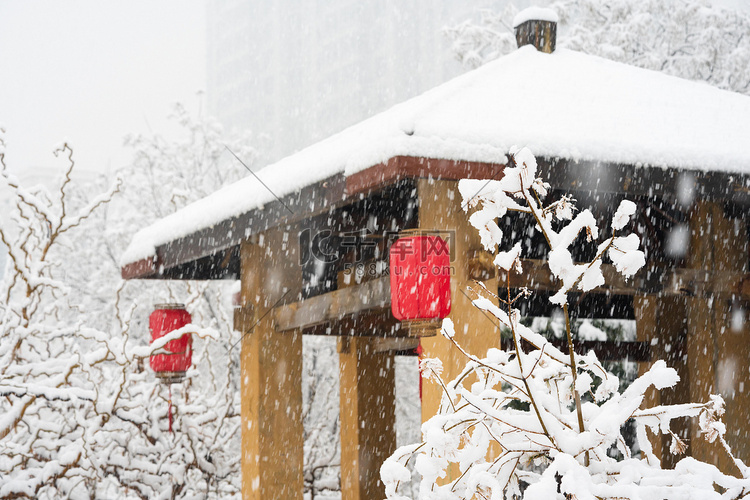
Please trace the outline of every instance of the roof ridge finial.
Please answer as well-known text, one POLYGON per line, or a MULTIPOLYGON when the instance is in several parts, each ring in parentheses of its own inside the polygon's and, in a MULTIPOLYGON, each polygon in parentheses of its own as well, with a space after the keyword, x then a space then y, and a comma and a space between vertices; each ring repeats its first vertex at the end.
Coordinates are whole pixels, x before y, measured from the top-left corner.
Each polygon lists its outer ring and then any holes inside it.
POLYGON ((520 11, 514 18, 513 23, 516 39, 519 48, 525 45, 532 45, 541 52, 550 53, 554 52, 556 45, 556 39, 557 23, 559 19, 557 13, 552 9, 533 6, 520 11))

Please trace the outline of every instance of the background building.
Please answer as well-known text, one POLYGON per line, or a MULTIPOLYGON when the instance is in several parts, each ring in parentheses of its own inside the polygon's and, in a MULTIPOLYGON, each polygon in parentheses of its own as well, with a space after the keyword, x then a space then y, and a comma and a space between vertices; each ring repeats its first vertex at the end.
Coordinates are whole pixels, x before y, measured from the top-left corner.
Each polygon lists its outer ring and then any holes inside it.
MULTIPOLYGON (((272 2, 256 0, 209 0, 207 12, 207 99, 210 113, 231 129, 251 129, 266 160, 277 159, 452 78, 464 70, 451 53, 449 40, 443 33, 443 28, 477 15, 481 8, 500 9, 507 0, 472 0, 457 2, 426 0, 390 0, 364 2, 360 0, 319 0, 315 1, 281 0, 272 2)), ((515 2, 522 6, 529 2, 515 2)))

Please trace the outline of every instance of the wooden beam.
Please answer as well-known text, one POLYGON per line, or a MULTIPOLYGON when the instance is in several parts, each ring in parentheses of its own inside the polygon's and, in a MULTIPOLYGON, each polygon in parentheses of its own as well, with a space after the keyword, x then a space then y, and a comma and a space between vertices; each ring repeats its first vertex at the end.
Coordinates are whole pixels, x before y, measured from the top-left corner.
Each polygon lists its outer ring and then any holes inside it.
POLYGON ((390 309, 380 309, 359 314, 351 315, 306 327, 300 329, 304 335, 345 336, 366 336, 386 338, 409 337, 409 331, 397 320, 393 316, 390 309))
MULTIPOLYGON (((579 341, 574 341, 575 351, 582 354, 594 351, 600 361, 618 360, 627 359, 631 361, 643 362, 651 360, 651 349, 648 342, 630 341, 579 341)), ((561 351, 568 350, 567 341, 560 339, 550 339, 549 342, 561 351)), ((512 351, 515 349, 511 338, 503 338, 501 342, 503 350, 512 351)), ((532 346, 524 341, 521 346, 526 351, 530 350, 532 346)))
MULTIPOLYGON (((357 335, 377 335, 392 334, 396 336, 408 335, 404 330, 395 327, 399 323, 389 318, 390 312, 390 288, 388 275, 365 282, 275 308, 274 313, 276 328, 280 331, 303 329, 312 334, 348 335, 347 330, 359 326, 357 335), (377 321, 382 321, 381 328, 377 328, 377 321), (343 321, 347 316, 356 318, 343 321), (373 328, 366 327, 371 323, 373 328)), ((601 267, 609 286, 599 288, 589 294, 609 293, 613 295, 632 295, 658 292, 661 296, 706 296, 719 294, 750 298, 750 277, 746 274, 727 271, 707 271, 700 269, 682 269, 654 271, 650 273, 641 272, 634 279, 626 280, 611 265, 605 264, 601 267)), ((536 291, 556 291, 558 286, 544 261, 528 259, 521 261, 524 271, 522 275, 515 274, 511 276, 511 287, 519 288, 524 286, 536 291)), ((506 285, 504 272, 498 280, 498 286, 502 288, 506 285)), ((468 281, 474 268, 470 262, 466 267, 468 281)))
POLYGON ((391 351, 398 352, 404 352, 415 351, 419 345, 419 339, 415 338, 378 338, 376 337, 372 339, 372 349, 376 352, 387 352, 391 351))
POLYGON ((698 197, 722 203, 729 202, 747 208, 750 204, 750 176, 746 174, 690 170, 671 168, 649 167, 594 161, 580 161, 557 158, 537 157, 538 175, 554 182, 553 188, 567 192, 616 193, 624 194, 630 197, 637 196, 654 197, 654 193, 658 192, 659 198, 674 201, 680 198, 686 180, 692 183, 694 194, 698 197))
POLYGON ((395 451, 396 445, 394 384, 395 382, 395 365, 393 352, 378 350, 376 339, 361 337, 357 338, 343 337, 339 339, 341 445, 341 478, 342 500, 380 500, 386 495, 379 475, 380 465, 395 451))
MULTIPOLYGON (((560 284, 551 273, 546 261, 535 259, 524 259, 522 262, 523 274, 512 274, 510 278, 510 286, 516 288, 524 286, 534 290, 556 291, 560 288, 560 284)), ((617 295, 633 295, 644 290, 652 290, 658 283, 650 282, 644 277, 647 273, 640 272, 633 278, 628 280, 615 270, 614 266, 610 264, 602 264, 602 272, 604 276, 606 285, 598 288, 593 293, 602 293, 607 292, 617 295)), ((501 288, 506 287, 507 273, 501 273, 498 280, 501 288)))
MULTIPOLYGON (((616 295, 659 294, 663 296, 694 296, 727 295, 750 298, 750 274, 728 270, 684 268, 671 268, 651 266, 638 272, 635 277, 626 279, 610 264, 601 264, 602 272, 607 284, 589 293, 608 293, 616 295)), ((511 274, 510 285, 514 288, 527 287, 532 290, 555 291, 559 290, 559 285, 550 271, 546 261, 535 259, 522 259, 523 274, 511 274)), ((487 269, 487 257, 475 253, 470 265, 472 275, 494 278, 494 274, 489 275, 487 269)), ((500 288, 506 287, 506 274, 502 272, 498 279, 500 288)))
POLYGON ((356 315, 373 311, 390 310, 390 278, 386 276, 381 278, 313 297, 294 303, 277 307, 274 311, 276 326, 280 331, 285 331, 300 328, 306 328, 337 321, 347 316, 356 315))

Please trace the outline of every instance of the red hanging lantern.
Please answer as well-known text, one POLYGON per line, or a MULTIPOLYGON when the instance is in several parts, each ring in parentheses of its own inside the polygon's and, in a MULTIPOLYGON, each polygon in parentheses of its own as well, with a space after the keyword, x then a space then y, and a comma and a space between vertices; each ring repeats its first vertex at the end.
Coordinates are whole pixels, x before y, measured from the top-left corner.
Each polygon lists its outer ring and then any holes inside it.
MULTIPOLYGON (((150 365, 156 374, 164 383, 172 383, 179 382, 184 378, 185 373, 192 363, 192 336, 189 332, 180 337, 167 343, 163 348, 168 353, 155 354, 150 357, 150 365)), ((149 327, 151 334, 151 343, 169 333, 191 323, 191 317, 182 304, 157 304, 149 319, 149 327)))
POLYGON ((391 307, 394 317, 400 321, 417 322, 433 321, 447 317, 451 309, 450 274, 450 253, 448 243, 438 236, 411 236, 398 239, 391 247, 390 254, 391 307))

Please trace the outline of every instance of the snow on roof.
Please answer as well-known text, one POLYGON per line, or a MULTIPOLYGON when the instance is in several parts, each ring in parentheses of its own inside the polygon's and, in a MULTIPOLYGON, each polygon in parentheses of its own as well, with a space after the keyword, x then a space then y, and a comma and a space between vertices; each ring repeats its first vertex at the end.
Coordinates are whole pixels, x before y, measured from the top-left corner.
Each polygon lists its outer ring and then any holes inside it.
MULTIPOLYGON (((280 197, 339 173, 351 174, 400 155, 496 163, 501 162, 511 146, 527 146, 537 156, 654 166, 750 173, 750 97, 647 70, 563 49, 547 55, 529 45, 372 117, 263 169, 258 175, 280 197)), ((139 231, 121 258, 122 265, 155 256, 156 247, 260 207, 276 198, 251 175, 139 231)))
POLYGON ((551 9, 534 6, 532 6, 518 12, 513 20, 512 26, 515 28, 526 21, 533 20, 545 21, 557 23, 559 20, 557 13, 551 9))

